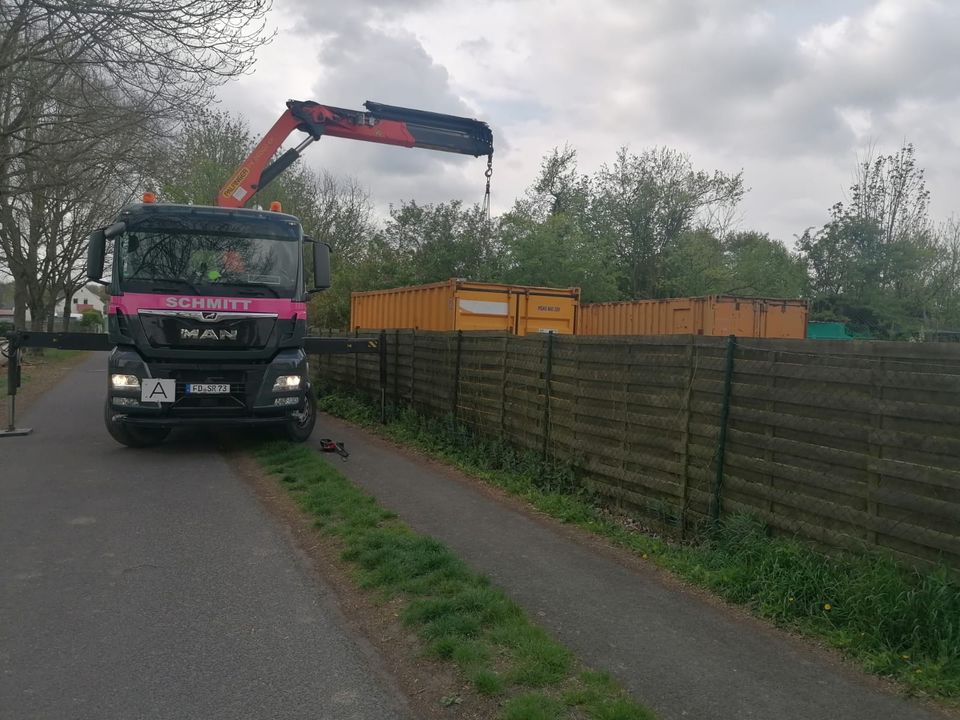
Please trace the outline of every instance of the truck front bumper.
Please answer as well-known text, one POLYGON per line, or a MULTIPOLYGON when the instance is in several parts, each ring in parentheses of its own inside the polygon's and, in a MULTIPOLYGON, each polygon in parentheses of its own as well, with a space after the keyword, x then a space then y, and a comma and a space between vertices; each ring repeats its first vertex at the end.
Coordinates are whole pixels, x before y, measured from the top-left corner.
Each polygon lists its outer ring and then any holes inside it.
POLYGON ((281 350, 269 363, 200 363, 144 360, 135 349, 118 346, 110 356, 107 382, 109 407, 115 422, 146 427, 207 426, 258 426, 283 424, 305 410, 311 389, 306 354, 300 349, 281 350), (117 388, 112 385, 112 374, 135 376, 141 384, 147 378, 170 380, 176 390, 171 402, 151 402, 142 399, 139 386, 117 388), (198 384, 229 385, 229 392, 217 394, 198 394, 189 392, 189 386, 198 384), (299 387, 276 389, 277 377, 298 375, 302 378, 299 387))
POLYGON ((156 427, 165 428, 199 426, 214 427, 252 427, 275 426, 280 425, 288 421, 290 415, 268 416, 194 417, 189 416, 185 417, 172 415, 154 417, 135 414, 127 414, 120 412, 114 412, 113 420, 127 425, 142 427, 156 427))

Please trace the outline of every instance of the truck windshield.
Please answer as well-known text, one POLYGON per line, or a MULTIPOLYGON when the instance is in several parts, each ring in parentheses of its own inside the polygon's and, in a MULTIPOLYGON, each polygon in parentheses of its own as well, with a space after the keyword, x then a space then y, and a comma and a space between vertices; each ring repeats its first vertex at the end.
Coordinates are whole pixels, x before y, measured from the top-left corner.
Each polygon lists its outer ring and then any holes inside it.
POLYGON ((120 284, 123 289, 134 292, 173 291, 184 294, 292 297, 297 290, 300 267, 299 243, 297 237, 265 237, 166 229, 143 230, 135 229, 122 234, 117 244, 120 284))

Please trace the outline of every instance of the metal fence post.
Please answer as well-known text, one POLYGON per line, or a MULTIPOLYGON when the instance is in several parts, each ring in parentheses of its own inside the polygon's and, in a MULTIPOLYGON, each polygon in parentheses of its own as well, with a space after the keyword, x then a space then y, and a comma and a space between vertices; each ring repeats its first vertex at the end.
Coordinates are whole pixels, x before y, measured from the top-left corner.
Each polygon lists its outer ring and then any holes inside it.
POLYGON ((543 424, 543 443, 542 454, 544 462, 547 460, 550 435, 551 386, 554 337, 555 332, 550 331, 548 335, 545 374, 545 394, 543 424))
POLYGON ((500 389, 499 437, 501 441, 504 439, 506 430, 506 408, 507 392, 506 392, 508 372, 508 363, 509 335, 504 334, 502 345, 502 367, 500 389))
POLYGON ((460 375, 462 351, 463 334, 463 330, 458 330, 456 341, 455 363, 453 379, 452 398, 452 411, 453 419, 457 420, 458 410, 460 375))
POLYGON ((380 390, 380 418, 381 424, 386 424, 387 420, 386 415, 387 362, 387 351, 386 330, 381 330, 379 337, 379 368, 380 390))
POLYGON ((416 376, 416 345, 417 332, 415 328, 412 331, 411 340, 410 385, 410 393, 409 397, 410 407, 413 408, 415 404, 416 376))
POLYGON ((394 332, 393 357, 393 400, 395 405, 398 405, 400 401, 399 390, 399 344, 400 330, 396 328, 394 332))
POLYGON ((736 336, 729 335, 726 349, 724 385, 719 426, 718 444, 716 454, 716 472, 713 490, 713 495, 710 509, 711 521, 715 524, 719 519, 721 512, 727 430, 730 410, 730 403, 736 344, 736 336))
MULTIPOLYGON (((359 374, 359 354, 354 353, 354 388, 358 390, 360 389, 359 374)), ((354 337, 357 338, 359 337, 359 328, 355 329, 354 337)))

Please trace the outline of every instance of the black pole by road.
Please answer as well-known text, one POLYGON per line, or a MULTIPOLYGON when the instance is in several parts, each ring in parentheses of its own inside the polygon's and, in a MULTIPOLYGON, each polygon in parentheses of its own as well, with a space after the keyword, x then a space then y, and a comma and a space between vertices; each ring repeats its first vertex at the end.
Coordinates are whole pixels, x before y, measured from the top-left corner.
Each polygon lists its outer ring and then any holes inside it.
POLYGON ((8 360, 7 371, 8 420, 7 428, 0 431, 0 437, 10 437, 30 434, 31 428, 16 428, 16 395, 21 382, 21 336, 15 332, 7 336, 7 346, 4 353, 8 360))
POLYGON ((736 345, 736 336, 729 335, 726 349, 724 384, 719 427, 718 443, 716 455, 716 472, 710 511, 711 521, 715 524, 719 519, 721 512, 727 430, 730 411, 730 404, 736 345))
POLYGON ((12 431, 15 426, 14 416, 15 398, 19 384, 20 373, 19 352, 19 347, 16 343, 16 336, 12 335, 7 337, 8 343, 5 353, 8 359, 7 372, 7 393, 10 399, 9 425, 8 430, 12 431))

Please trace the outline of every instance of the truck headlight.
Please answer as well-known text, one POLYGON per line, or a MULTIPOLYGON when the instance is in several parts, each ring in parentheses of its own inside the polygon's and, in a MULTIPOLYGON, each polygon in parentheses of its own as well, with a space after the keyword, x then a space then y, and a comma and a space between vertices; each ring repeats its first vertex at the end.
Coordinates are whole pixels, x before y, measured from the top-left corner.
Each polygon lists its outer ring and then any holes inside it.
POLYGON ((275 381, 273 388, 273 392, 281 392, 298 390, 301 384, 301 375, 280 375, 275 381))
POLYGON ((139 389, 140 385, 140 381, 137 376, 128 374, 111 374, 111 384, 114 389, 139 389))

